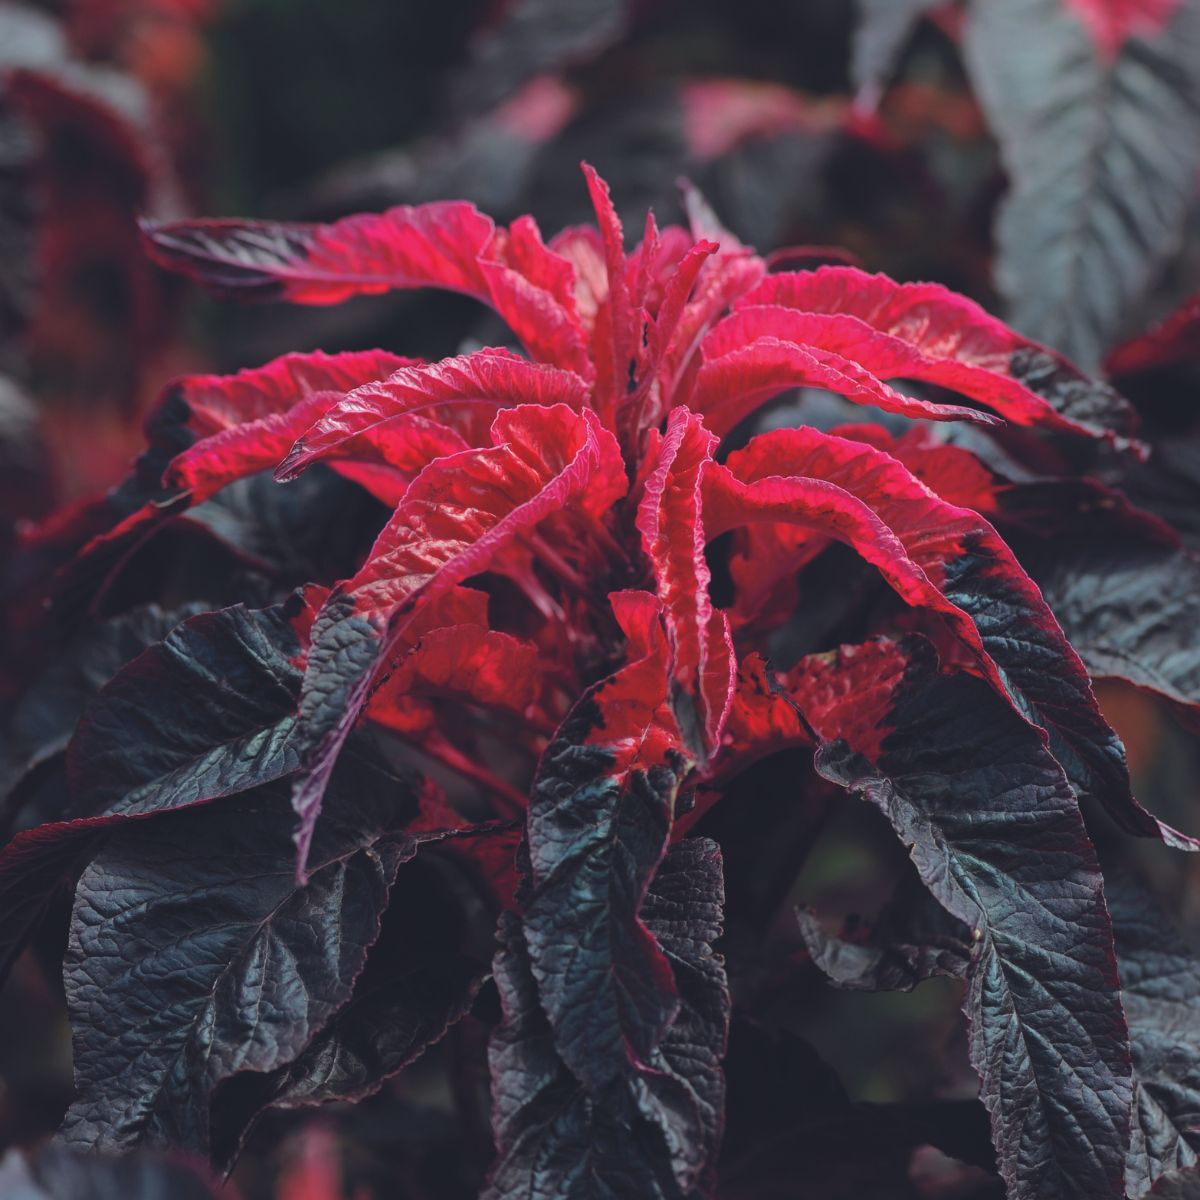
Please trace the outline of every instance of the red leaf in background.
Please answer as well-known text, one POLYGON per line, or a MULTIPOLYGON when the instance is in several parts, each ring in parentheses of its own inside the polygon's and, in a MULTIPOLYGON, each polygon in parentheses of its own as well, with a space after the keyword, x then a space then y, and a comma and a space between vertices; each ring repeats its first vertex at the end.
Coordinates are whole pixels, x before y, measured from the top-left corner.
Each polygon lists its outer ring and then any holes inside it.
POLYGON ((1200 292, 1189 297, 1162 322, 1146 333, 1122 343, 1111 352, 1105 362, 1105 368, 1110 375, 1119 376, 1159 367, 1200 360, 1200 292))
POLYGON ((1066 7, 1076 13, 1085 24, 1102 57, 1111 62, 1131 37, 1152 35, 1161 32, 1183 0, 1064 0, 1066 7))
POLYGON ((646 482, 637 518, 644 549, 653 566, 660 599, 664 606, 671 649, 671 676, 682 693, 672 697, 688 746, 702 762, 716 751, 732 693, 736 668, 726 617, 714 609, 709 594, 710 573, 704 553, 706 539, 701 511, 702 482, 718 441, 687 409, 675 409, 658 452, 658 463, 646 482))
POLYGON ((778 83, 732 79, 710 79, 686 84, 679 92, 685 121, 685 137, 692 155, 701 161, 722 157, 748 138, 768 138, 797 131, 810 132, 832 132, 844 126, 850 106, 842 99, 818 99, 778 83))
POLYGON ((487 445, 497 409, 521 404, 544 405, 566 404, 579 411, 585 406, 588 392, 585 382, 573 373, 530 362, 502 349, 488 349, 430 364, 404 364, 401 369, 351 390, 312 421, 280 463, 275 476, 282 481, 294 478, 312 462, 328 457, 353 456, 359 440, 368 435, 375 445, 394 447, 393 453, 402 453, 407 439, 422 437, 421 426, 440 425, 464 442, 461 448, 487 445))
POLYGON ((295 1142, 294 1155, 281 1170, 275 1189, 275 1200, 347 1200, 347 1194, 343 1189, 339 1146, 332 1129, 320 1120, 309 1122, 295 1142))
POLYGON ((735 303, 736 312, 708 338, 705 351, 714 357, 746 344, 759 335, 846 357, 880 379, 904 378, 942 386, 988 406, 1003 418, 1017 424, 1111 438, 1132 431, 1132 410, 1104 383, 1089 380, 1062 357, 1022 337, 973 302, 935 283, 898 284, 884 275, 872 275, 852 267, 825 266, 814 271, 771 275, 735 303))
POLYGON ((418 600, 428 603, 444 591, 483 571, 507 545, 531 533, 540 521, 569 505, 586 518, 598 520, 625 490, 626 480, 618 448, 590 411, 577 414, 563 404, 548 408, 525 405, 500 411, 493 426, 493 447, 469 450, 434 462, 414 481, 357 575, 334 590, 316 622, 301 701, 303 771, 293 798, 300 817, 299 866, 302 871, 324 788, 338 752, 365 702, 375 670, 390 657, 418 600))

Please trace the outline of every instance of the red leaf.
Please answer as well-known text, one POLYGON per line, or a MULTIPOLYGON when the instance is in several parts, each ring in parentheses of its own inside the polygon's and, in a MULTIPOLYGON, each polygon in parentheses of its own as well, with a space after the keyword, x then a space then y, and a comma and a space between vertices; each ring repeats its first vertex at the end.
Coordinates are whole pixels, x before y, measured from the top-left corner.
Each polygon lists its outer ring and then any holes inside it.
POLYGON ((400 368, 418 365, 420 361, 377 350, 328 354, 320 351, 286 354, 259 367, 246 369, 231 375, 190 375, 178 379, 166 389, 158 409, 181 398, 188 407, 187 427, 200 437, 288 410, 300 399, 313 393, 330 391, 347 392, 371 380, 384 379, 400 368))
POLYGON ((652 564, 666 616, 671 648, 671 675, 687 699, 684 713, 675 707, 687 740, 701 762, 715 753, 731 698, 736 667, 726 617, 713 607, 709 594, 710 572, 704 555, 705 537, 701 509, 702 482, 718 441, 687 409, 677 409, 671 414, 655 468, 646 483, 637 518, 644 549, 652 564))
MULTIPOLYGON (((182 507, 205 500, 230 483, 276 465, 295 439, 338 394, 416 361, 382 351, 348 352, 331 355, 318 351, 304 354, 287 354, 262 366, 227 375, 195 375, 182 377, 169 384, 146 421, 148 430, 156 424, 180 426, 200 439, 172 459, 163 478, 164 487, 189 490, 190 496, 168 505, 164 497, 155 497, 94 538, 76 555, 79 562, 107 545, 114 544, 177 514, 182 507), (185 408, 181 415, 176 410, 181 401, 185 408)), ((343 473, 375 491, 383 481, 370 478, 369 469, 346 464, 343 473)))
POLYGON ((585 163, 583 169, 595 211, 602 244, 607 286, 603 296, 599 297, 592 344, 597 377, 594 406, 607 428, 614 428, 616 408, 620 397, 625 394, 640 344, 639 330, 635 328, 636 315, 627 280, 623 229, 612 203, 608 187, 591 166, 585 163))
POLYGON ((391 659, 419 600, 426 603, 486 568, 501 550, 530 533, 547 516, 569 505, 582 516, 598 520, 626 489, 624 469, 617 446, 589 410, 579 415, 563 404, 546 408, 524 405, 501 411, 493 422, 493 447, 466 451, 435 461, 414 481, 357 575, 334 590, 317 620, 300 704, 305 766, 293 798, 301 820, 298 841, 302 871, 324 788, 338 752, 364 704, 377 667, 391 659))
MULTIPOLYGON (((856 362, 834 352, 793 343, 773 336, 754 336, 755 317, 739 313, 728 319, 737 325, 719 324, 701 343, 704 359, 688 402, 704 415, 706 426, 722 436, 769 399, 793 388, 805 386, 824 388, 857 403, 916 418, 943 420, 961 419, 996 424, 996 418, 970 408, 921 400, 896 391, 856 362)), ((775 314, 784 310, 760 309, 761 313, 775 314)))
POLYGON ((540 689, 540 669, 536 645, 477 624, 459 624, 427 632, 373 696, 366 713, 374 720, 388 724, 388 707, 406 696, 428 696, 451 699, 522 716, 536 702, 540 689))
POLYGON ((548 247, 571 264, 575 272, 574 294, 576 309, 584 328, 590 332, 594 328, 600 305, 607 298, 608 290, 604 244, 598 230, 592 226, 580 225, 565 228, 552 238, 548 247))
MULTIPOLYGON (((739 666, 717 769, 721 777, 743 770, 761 758, 798 745, 814 745, 814 738, 798 708, 788 695, 788 687, 777 682, 765 659, 756 652, 744 657, 739 666)), ((688 825, 694 824, 694 814, 689 813, 685 820, 688 825)))
POLYGON ((146 223, 142 226, 148 252, 159 264, 215 289, 254 299, 281 299, 304 304, 334 304, 358 295, 382 293, 389 290, 433 286, 485 299, 489 293, 478 263, 496 235, 494 223, 466 202, 442 202, 417 206, 399 206, 381 214, 359 214, 325 225, 256 221, 222 220, 146 223))
POLYGON ((503 349, 487 349, 431 364, 406 366, 385 378, 354 389, 329 407, 303 431, 279 466, 275 476, 282 481, 294 478, 313 462, 329 457, 355 454, 360 439, 368 436, 376 446, 391 447, 390 454, 406 456, 406 442, 427 437, 424 428, 434 423, 462 441, 458 449, 488 444, 495 410, 519 404, 546 405, 566 404, 579 411, 586 406, 587 386, 579 376, 546 365, 533 364, 503 349))
POLYGON ((825 654, 805 656, 786 676, 786 689, 800 703, 804 716, 822 742, 846 739, 855 751, 874 761, 879 755, 883 739, 889 731, 886 721, 893 697, 898 694, 911 659, 903 644, 886 639, 878 639, 859 645, 845 645, 825 654))
POLYGON ((593 374, 585 331, 577 311, 575 297, 575 270, 571 262, 546 247, 532 217, 522 217, 511 226, 504 247, 504 262, 482 261, 480 269, 487 283, 490 302, 536 360, 569 369, 587 378, 593 374))
POLYGON ((1012 423, 1107 437, 1132 431, 1132 412, 1106 384, 1090 380, 1059 355, 1019 335, 971 301, 935 283, 899 284, 884 275, 872 275, 851 267, 826 266, 814 271, 770 275, 738 301, 738 312, 712 334, 713 354, 763 335, 844 356, 879 378, 907 378, 946 387, 985 405, 1012 423))

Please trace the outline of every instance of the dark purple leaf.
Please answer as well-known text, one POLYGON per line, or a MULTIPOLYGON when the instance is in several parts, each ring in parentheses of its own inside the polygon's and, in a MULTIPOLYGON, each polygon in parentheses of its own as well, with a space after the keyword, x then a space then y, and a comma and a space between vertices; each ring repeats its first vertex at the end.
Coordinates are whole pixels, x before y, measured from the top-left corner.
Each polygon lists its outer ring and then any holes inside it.
POLYGON ((1193 1168, 1186 1168, 1167 1173, 1158 1179, 1149 1194, 1157 1200, 1200 1200, 1200 1170, 1193 1168))
POLYGON ((500 927, 501 948, 493 968, 504 1008, 504 1020, 493 1035, 489 1054, 492 1082, 493 1127, 498 1155, 483 1200, 509 1200, 513 1196, 548 1197, 571 1200, 680 1200, 660 1131, 642 1116, 627 1080, 618 1076, 596 1091, 588 1091, 567 1069, 556 1049, 555 1038, 543 1012, 519 924, 514 914, 503 914, 500 927))
POLYGON ((271 785, 229 802, 219 823, 203 808, 129 824, 114 834, 79 879, 64 977, 75 1042, 76 1100, 66 1117, 62 1133, 69 1145, 99 1149, 157 1144, 210 1153, 213 1093, 235 1074, 275 1071, 295 1060, 349 998, 380 925, 399 866, 415 854, 420 840, 401 832, 417 813, 420 783, 413 777, 397 778, 360 747, 346 752, 332 783, 329 806, 315 836, 312 878, 307 887, 296 884, 292 816, 285 786, 271 785))
POLYGON ((1192 553, 1169 540, 1155 539, 1102 518, 1090 522, 1088 528, 1019 544, 1019 555, 1093 678, 1119 679, 1160 695, 1194 713, 1200 702, 1200 648, 1194 635, 1200 620, 1200 562, 1192 553))
POLYGON ((1062 1200, 1121 1196, 1130 1125, 1131 1077, 1129 1049, 1100 871, 1071 788, 1039 736, 981 681, 968 675, 939 675, 927 644, 913 638, 899 647, 876 642, 880 677, 903 666, 898 684, 871 695, 827 689, 837 677, 836 657, 810 660, 796 674, 795 698, 824 741, 816 757, 819 773, 876 804, 908 847, 922 880, 948 912, 970 927, 977 943, 964 1008, 970 1023, 970 1051, 992 1122, 999 1166, 1012 1197, 1062 1200))
POLYGON ((496 1200, 522 1195, 594 1200, 678 1200, 710 1194, 710 1167, 723 1124, 724 1085, 720 1069, 730 1008, 722 961, 711 954, 711 941, 719 934, 722 898, 719 850, 706 838, 680 842, 663 860, 642 909, 650 935, 657 939, 674 972, 681 1000, 678 1016, 647 1064, 627 1059, 623 1071, 594 1086, 580 1082, 565 1066, 538 998, 538 989, 516 919, 507 914, 501 924, 502 947, 494 968, 504 1007, 504 1021, 494 1035, 491 1049, 494 1119, 498 1156, 485 1197, 496 1200))
POLYGON ((1200 1152, 1200 959, 1180 937, 1151 895, 1131 878, 1115 874, 1106 881, 1106 892, 1114 929, 1125 1010, 1128 1019, 1133 1056, 1135 1093, 1132 1140, 1126 1171, 1126 1184, 1130 1197, 1141 1197, 1163 1173, 1196 1166, 1200 1152))
POLYGON ((233 794, 286 775, 299 763, 289 746, 301 676, 297 661, 302 649, 283 606, 255 611, 239 606, 191 618, 127 665, 97 696, 88 709, 68 750, 72 817, 85 817, 155 811, 233 794))
POLYGON ((198 613, 195 605, 168 613, 153 605, 121 615, 90 629, 70 644, 23 696, 8 725, 0 774, 0 795, 7 795, 27 773, 64 751, 86 704, 125 664, 149 646, 161 640, 182 620, 198 613))
POLYGON ((486 927, 487 913, 477 901, 468 910, 457 900, 431 856, 416 861, 398 876, 378 941, 372 947, 349 1002, 280 1077, 273 1092, 272 1106, 287 1107, 360 1099, 372 1094, 443 1035, 449 1026, 466 1014, 489 971, 490 938, 479 947, 478 928, 486 927))
POLYGON ((558 1053, 575 1077, 595 1092, 635 1064, 647 1064, 676 1016, 680 1002, 670 965, 639 915, 646 891, 668 844, 678 787, 688 765, 668 696, 668 647, 655 600, 646 595, 625 593, 648 620, 646 653, 579 700, 545 753, 531 794, 528 819, 529 893, 524 905, 523 929, 541 1004, 554 1031, 558 1053))
POLYGON ((257 611, 239 607, 198 615, 174 627, 165 640, 141 652, 101 688, 89 706, 66 752, 72 786, 64 802, 66 818, 17 833, 0 851, 0 977, 4 976, 59 889, 66 886, 99 846, 105 828, 120 822, 244 791, 290 772, 296 763, 287 746, 301 674, 292 659, 301 649, 283 606, 257 611))

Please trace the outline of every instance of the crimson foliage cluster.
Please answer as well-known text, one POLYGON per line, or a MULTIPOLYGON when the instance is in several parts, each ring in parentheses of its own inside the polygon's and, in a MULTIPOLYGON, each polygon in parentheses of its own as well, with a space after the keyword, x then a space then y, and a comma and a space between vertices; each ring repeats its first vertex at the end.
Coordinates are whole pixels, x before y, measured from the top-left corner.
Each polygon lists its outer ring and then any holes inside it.
MULTIPOLYGON (((20 561, 56 564, 51 615, 23 613, 27 628, 101 610, 16 705, 7 752, 9 838, 0 851, 0 966, 6 971, 67 894, 70 926, 61 966, 74 1041, 76 1096, 50 1152, 0 1169, 36 1196, 112 1188, 208 1188, 171 1158, 79 1158, 76 1152, 172 1150, 230 1171, 255 1125, 277 1112, 367 1099, 438 1044, 456 1038, 458 1106, 487 1115, 491 1133, 475 1131, 487 1199, 687 1200, 842 1194, 822 1175, 824 1156, 869 1160, 840 1170, 862 1194, 908 1196, 911 1151, 932 1144, 1014 1199, 1194 1196, 1200 1133, 1200 965, 1133 877, 1102 866, 1088 826, 1193 852, 1200 846, 1135 800, 1124 749, 1093 695, 1094 678, 1130 682, 1191 720, 1200 697, 1198 650, 1179 598, 1198 594, 1200 568, 1173 528, 1120 490, 1146 470, 1134 409, 1113 386, 937 283, 898 283, 815 247, 763 258, 723 226, 696 190, 685 187, 686 223, 626 237, 603 179, 583 167, 595 221, 544 237, 530 216, 501 225, 465 201, 405 205, 330 222, 146 221, 143 244, 155 261, 225 297, 323 307, 399 289, 439 288, 483 302, 499 319, 489 345, 431 362, 380 351, 291 353, 233 375, 186 375, 166 389, 146 424, 148 447, 124 485, 37 528, 20 561), (842 989, 907 990, 937 974, 960 980, 966 1047, 980 1096, 927 1106, 855 1104, 808 1046, 763 1018, 763 1000, 815 971, 842 989), (793 901, 795 883, 831 815, 864 801, 883 816, 907 858, 898 886, 876 918, 841 927, 793 901), (768 406, 802 388, 870 409, 869 422, 823 421, 768 406), (185 553, 148 558, 167 536, 185 553)), ((1192 309, 1109 357, 1119 379, 1186 358, 1192 309)))

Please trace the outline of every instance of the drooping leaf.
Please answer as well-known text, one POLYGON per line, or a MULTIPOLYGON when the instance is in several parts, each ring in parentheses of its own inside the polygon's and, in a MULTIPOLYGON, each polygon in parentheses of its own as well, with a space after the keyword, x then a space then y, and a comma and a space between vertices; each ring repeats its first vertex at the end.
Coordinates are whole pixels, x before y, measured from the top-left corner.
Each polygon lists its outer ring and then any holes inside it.
POLYGON ((824 741, 816 759, 820 774, 873 802, 889 820, 909 849, 922 880, 948 912, 978 932, 966 999, 972 1063, 980 1075, 1000 1168, 1011 1196, 1048 1198, 1121 1197, 1130 1127, 1131 1078, 1130 1055, 1100 871, 1067 780, 1035 732, 979 680, 963 674, 939 675, 927 644, 916 638, 901 644, 875 643, 881 673, 901 678, 874 703, 853 692, 837 696, 838 656, 808 661, 792 678, 793 695, 824 741))
POLYGON ((524 405, 500 411, 493 425, 493 446, 444 457, 429 466, 414 482, 380 536, 361 571, 333 592, 316 620, 299 711, 299 750, 305 766, 293 799, 300 818, 298 863, 302 871, 324 786, 339 749, 362 708, 377 667, 388 661, 419 601, 427 604, 450 588, 485 570, 500 551, 528 534, 549 515, 571 504, 586 519, 598 520, 625 489, 626 482, 617 446, 588 410, 578 415, 562 404, 547 408, 524 405))
MULTIPOLYGON (((378 351, 326 355, 320 352, 285 355, 260 367, 225 376, 187 376, 175 383, 160 402, 160 412, 182 404, 185 426, 198 440, 171 459, 163 475, 165 488, 187 490, 192 504, 201 502, 232 483, 258 472, 273 470, 286 455, 295 441, 340 395, 414 364, 414 360, 378 351)), ((361 462, 336 462, 334 467, 374 492, 379 470, 366 440, 359 446, 361 462)))
MULTIPOLYGON (((797 387, 814 387, 831 391, 853 402, 915 418, 946 420, 967 420, 987 424, 997 421, 991 414, 960 405, 933 402, 910 396, 890 386, 852 359, 838 353, 760 333, 748 344, 740 335, 734 340, 730 327, 718 325, 701 346, 705 357, 687 402, 702 414, 707 428, 723 436, 768 400, 797 387), (725 338, 737 343, 722 352, 722 343, 725 338)), ((747 323, 744 314, 734 315, 740 326, 747 323)))
MULTIPOLYGON (((736 301, 735 312, 706 339, 706 349, 715 357, 760 337, 772 337, 809 351, 851 361, 879 379, 908 379, 945 387, 989 408, 1011 423, 1110 438, 1131 433, 1136 422, 1132 409, 1108 384, 1088 377, 1052 350, 1021 336, 973 302, 935 283, 897 283, 884 275, 872 275, 852 267, 825 266, 814 271, 771 274, 736 301)), ((908 400, 914 416, 919 402, 908 400)))
POLYGON ((504 1009, 504 1021, 494 1034, 490 1051, 497 1158, 485 1196, 492 1200, 523 1194, 594 1200, 679 1200, 711 1194, 710 1168, 723 1125, 724 1086, 719 1064, 724 1052, 730 1005, 721 960, 711 955, 710 942, 720 933, 721 889, 719 852, 713 842, 697 838, 679 843, 664 858, 643 906, 648 929, 661 945, 679 984, 681 1009, 650 1064, 639 1064, 627 1059, 621 1072, 597 1088, 579 1082, 565 1066, 539 1000, 538 987, 515 917, 508 913, 501 921, 501 949, 494 966, 504 1009))
POLYGON ((370 381, 387 378, 398 369, 419 365, 415 360, 378 350, 329 354, 319 351, 285 354, 261 366, 244 369, 230 375, 187 375, 169 384, 158 404, 159 409, 182 403, 187 426, 199 439, 287 411, 309 394, 324 392, 347 392, 370 381))
POLYGON ((334 780, 329 808, 314 841, 314 867, 308 887, 296 884, 292 821, 285 788, 269 785, 226 803, 226 821, 214 822, 203 808, 128 824, 115 834, 79 880, 64 974, 75 1040, 76 1100, 66 1117, 62 1134, 69 1145, 100 1149, 159 1143, 208 1154, 214 1092, 234 1074, 271 1072, 292 1063, 349 997, 378 929, 396 873, 420 843, 403 832, 418 810, 419 780, 394 776, 372 754, 347 753, 334 780), (199 888, 205 903, 192 902, 199 888))
POLYGON ((400 206, 385 213, 350 216, 330 225, 228 220, 145 223, 142 229, 147 249, 157 262, 223 293, 258 300, 287 300, 294 303, 333 304, 358 294, 377 294, 389 290, 431 286, 482 297, 488 293, 477 263, 496 235, 494 223, 466 202, 441 202, 413 207, 400 206))
POLYGON ((1200 1027, 1200 959, 1173 929, 1170 920, 1144 888, 1126 875, 1110 875, 1106 881, 1106 894, 1115 933, 1123 1001, 1129 1024, 1134 1070, 1133 1136, 1126 1171, 1126 1184, 1130 1197, 1143 1196, 1161 1175, 1182 1168, 1194 1168, 1200 1159, 1200 1027))
POLYGON ((590 366, 574 302, 570 263, 545 246, 531 219, 516 222, 512 231, 498 230, 493 221, 466 202, 436 202, 417 206, 400 205, 379 214, 356 214, 326 225, 261 221, 183 221, 163 224, 143 223, 144 239, 151 256, 163 266, 182 273, 216 291, 252 300, 278 300, 317 305, 336 304, 355 296, 426 287, 463 293, 492 306, 509 324, 535 358, 588 374, 590 366))
POLYGON ((998 218, 996 277, 1016 324, 1090 369, 1098 366, 1121 332, 1157 269, 1178 244, 1194 196, 1200 146, 1200 9, 1195 4, 1141 6, 1080 0, 981 0, 969 9, 964 48, 973 83, 1000 144, 1011 186, 998 218))
MULTIPOLYGON (((181 377, 166 388, 144 422, 150 447, 139 459, 130 478, 109 493, 101 507, 108 519, 78 552, 59 582, 59 593, 88 592, 88 603, 94 607, 93 593, 103 593, 134 550, 171 519, 259 472, 273 469, 303 432, 337 395, 413 362, 381 351, 364 352, 287 354, 264 365, 228 375, 194 375, 181 377)), ((369 463, 336 463, 336 468, 369 488, 385 483, 394 489, 391 470, 386 481, 378 479, 378 468, 369 463)), ((192 518, 204 525, 209 512, 196 510, 192 518)))
POLYGON ((709 538, 739 525, 761 521, 796 523, 846 541, 871 563, 906 602, 939 612, 956 638, 972 650, 985 674, 1031 719, 1045 728, 1075 787, 1097 799, 1130 831, 1163 839, 1180 848, 1193 848, 1192 840, 1158 822, 1133 799, 1122 745, 1100 713, 1085 669, 1038 590, 994 529, 974 511, 947 504, 914 478, 901 463, 867 445, 804 428, 764 433, 706 475, 705 522, 709 538))

